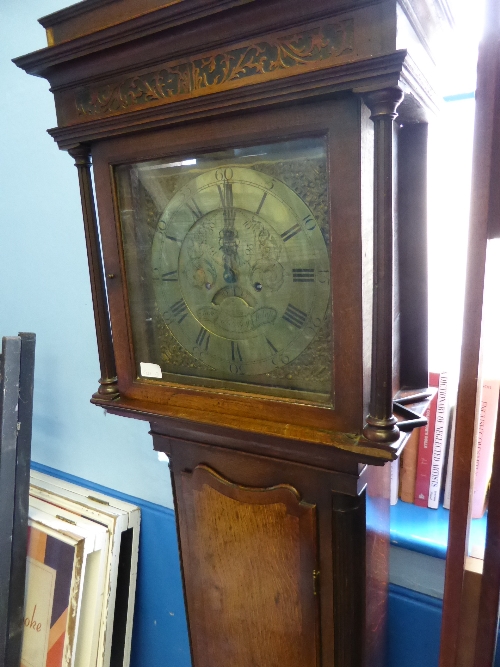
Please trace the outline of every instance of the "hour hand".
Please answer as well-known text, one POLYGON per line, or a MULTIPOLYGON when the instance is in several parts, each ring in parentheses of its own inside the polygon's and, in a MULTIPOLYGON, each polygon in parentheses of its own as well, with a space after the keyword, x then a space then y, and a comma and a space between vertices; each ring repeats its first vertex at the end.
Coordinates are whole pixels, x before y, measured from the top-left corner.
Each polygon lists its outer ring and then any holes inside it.
POLYGON ((238 246, 237 235, 233 227, 231 230, 225 227, 220 232, 220 248, 223 254, 223 261, 224 267, 223 276, 226 283, 235 283, 237 280, 237 275, 235 269, 237 261, 237 248, 238 246))
POLYGON ((225 263, 224 268, 223 277, 225 282, 229 284, 232 284, 237 282, 237 276, 233 269, 225 263))

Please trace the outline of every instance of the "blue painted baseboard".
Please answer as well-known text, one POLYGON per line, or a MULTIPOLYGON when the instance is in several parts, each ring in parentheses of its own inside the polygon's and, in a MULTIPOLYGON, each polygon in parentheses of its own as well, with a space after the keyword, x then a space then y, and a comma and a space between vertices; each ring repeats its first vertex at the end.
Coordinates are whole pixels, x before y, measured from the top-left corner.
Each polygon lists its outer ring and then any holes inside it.
POLYGON ((441 600, 391 584, 389 590, 388 619, 388 654, 387 667, 438 667, 442 606, 441 600))
POLYGON ((141 512, 141 523, 138 570, 131 662, 131 667, 191 667, 191 662, 180 569, 177 537, 174 512, 170 509, 152 503, 102 486, 46 466, 32 462, 32 469, 140 506, 141 512))

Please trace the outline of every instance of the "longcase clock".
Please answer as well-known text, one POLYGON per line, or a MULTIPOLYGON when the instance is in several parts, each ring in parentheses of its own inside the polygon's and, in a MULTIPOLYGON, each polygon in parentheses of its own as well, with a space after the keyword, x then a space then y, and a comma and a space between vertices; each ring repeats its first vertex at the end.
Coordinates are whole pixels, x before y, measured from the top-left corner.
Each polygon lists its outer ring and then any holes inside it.
POLYGON ((48 79, 55 98, 58 126, 49 133, 75 159, 80 181, 101 371, 99 386, 91 401, 112 413, 150 421, 154 447, 170 457, 193 667, 327 667, 382 666, 387 588, 389 462, 397 458, 412 427, 407 409, 393 399, 427 388, 425 225, 426 132, 428 113, 434 108, 432 44, 438 27, 450 20, 445 0, 410 1, 312 0, 306 3, 287 0, 86 0, 42 19, 49 47, 15 60, 25 71, 48 79))

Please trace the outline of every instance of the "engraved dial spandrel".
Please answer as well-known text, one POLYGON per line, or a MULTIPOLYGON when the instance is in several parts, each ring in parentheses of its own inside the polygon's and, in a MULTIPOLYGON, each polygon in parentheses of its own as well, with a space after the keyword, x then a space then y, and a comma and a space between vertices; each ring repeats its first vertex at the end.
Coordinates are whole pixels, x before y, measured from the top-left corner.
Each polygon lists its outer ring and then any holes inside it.
POLYGON ((181 346, 208 367, 241 380, 246 376, 258 376, 287 365, 307 348, 322 326, 328 306, 330 293, 330 276, 328 252, 319 226, 311 210, 295 192, 281 181, 257 170, 234 165, 207 171, 193 179, 173 196, 161 216, 153 239, 152 258, 155 298, 164 321, 181 346))

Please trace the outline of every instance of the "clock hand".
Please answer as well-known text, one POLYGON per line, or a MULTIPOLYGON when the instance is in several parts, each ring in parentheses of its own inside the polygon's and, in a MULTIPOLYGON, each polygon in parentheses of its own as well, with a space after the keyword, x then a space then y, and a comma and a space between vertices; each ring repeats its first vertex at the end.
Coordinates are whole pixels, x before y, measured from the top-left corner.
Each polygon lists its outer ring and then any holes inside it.
POLYGON ((235 215, 233 204, 232 184, 225 180, 222 185, 218 185, 220 197, 222 202, 223 208, 224 226, 220 233, 220 248, 223 253, 223 257, 224 269, 223 276, 226 283, 237 283, 237 277, 236 269, 237 261, 238 234, 234 227, 235 215))

